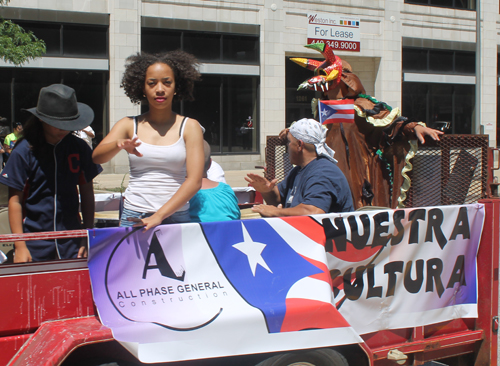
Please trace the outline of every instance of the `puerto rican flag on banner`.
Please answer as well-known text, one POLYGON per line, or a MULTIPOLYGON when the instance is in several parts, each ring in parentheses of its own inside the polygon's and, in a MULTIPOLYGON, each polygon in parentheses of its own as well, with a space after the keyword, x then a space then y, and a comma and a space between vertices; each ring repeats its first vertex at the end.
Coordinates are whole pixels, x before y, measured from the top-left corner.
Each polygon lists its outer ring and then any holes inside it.
POLYGON ((249 304, 261 310, 265 318, 270 333, 332 328, 349 326, 336 309, 332 302, 331 291, 331 280, 328 268, 322 259, 324 251, 324 237, 321 226, 311 219, 307 220, 309 225, 309 233, 319 232, 321 240, 313 240, 308 233, 300 233, 300 225, 305 221, 300 219, 284 219, 282 220, 253 220, 213 224, 202 224, 205 235, 227 278, 249 304), (227 230, 220 230, 220 225, 226 225, 227 230), (306 311, 308 316, 304 317, 306 311))
POLYGON ((456 319, 477 317, 477 271, 476 258, 484 221, 484 204, 463 205, 337 213, 309 216, 163 225, 144 232, 142 228, 110 228, 89 230, 89 271, 94 299, 102 324, 112 329, 113 337, 145 363, 168 362, 338 346, 364 342, 359 335, 384 330, 418 327, 456 319))
POLYGON ((333 300, 332 284, 324 246, 325 236, 322 224, 308 216, 283 219, 276 218, 194 224, 176 224, 159 226, 146 232, 141 228, 115 228, 91 230, 90 243, 89 268, 94 298, 101 322, 112 330, 114 338, 127 348, 143 363, 165 362, 324 347, 362 343, 361 339, 335 307, 333 300))
POLYGON ((344 99, 340 100, 320 100, 319 106, 319 110, 320 120, 321 124, 340 123, 354 123, 354 101, 351 99, 344 99))

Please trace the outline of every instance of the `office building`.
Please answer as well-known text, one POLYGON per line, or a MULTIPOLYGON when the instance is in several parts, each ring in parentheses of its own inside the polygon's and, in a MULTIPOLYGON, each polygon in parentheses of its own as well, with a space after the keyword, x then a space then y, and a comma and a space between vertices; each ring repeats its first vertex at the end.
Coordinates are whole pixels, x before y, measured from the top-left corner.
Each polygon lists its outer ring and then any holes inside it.
MULTIPOLYGON (((344 15, 360 19, 360 49, 356 52, 339 50, 336 54, 348 61, 362 81, 368 94, 393 106, 401 107, 404 115, 420 119, 432 126, 439 121, 450 122, 450 133, 487 133, 492 147, 497 145, 498 34, 499 0, 481 0, 480 47, 476 47, 476 0, 346 0, 342 1, 272 0, 213 1, 207 0, 89 0, 84 2, 65 0, 12 0, 0 9, 2 16, 32 31, 48 45, 46 55, 21 67, 1 63, 0 84, 0 115, 11 121, 23 121, 26 117, 20 109, 35 106, 40 87, 60 81, 74 88, 80 101, 91 105, 97 115, 93 126, 98 142, 121 117, 140 114, 147 106, 133 105, 119 87, 127 56, 142 51, 157 52, 181 48, 196 55, 201 63, 202 81, 196 85, 194 102, 176 104, 174 110, 199 120, 206 129, 205 137, 211 145, 214 157, 226 170, 245 170, 264 163, 264 148, 267 135, 275 135, 294 120, 310 116, 310 101, 315 92, 296 90, 299 83, 313 74, 289 61, 290 57, 322 57, 317 53, 303 47, 307 43, 308 13, 344 15), (476 48, 481 53, 480 78, 476 83, 476 48), (480 108, 476 107, 475 87, 480 88, 480 108), (481 127, 475 124, 476 113, 480 113, 481 127)), ((126 154, 121 153, 103 167, 107 173, 124 173, 129 169, 126 154)))

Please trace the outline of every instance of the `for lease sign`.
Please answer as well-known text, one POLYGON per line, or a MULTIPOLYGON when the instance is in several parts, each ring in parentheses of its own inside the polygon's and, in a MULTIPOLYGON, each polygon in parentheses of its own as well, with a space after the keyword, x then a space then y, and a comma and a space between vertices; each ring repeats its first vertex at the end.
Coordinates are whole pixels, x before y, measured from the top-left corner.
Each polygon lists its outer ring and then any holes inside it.
POLYGON ((354 17, 335 14, 312 13, 308 13, 308 44, 321 43, 327 43, 335 50, 341 50, 359 52, 360 50, 360 19, 354 17))

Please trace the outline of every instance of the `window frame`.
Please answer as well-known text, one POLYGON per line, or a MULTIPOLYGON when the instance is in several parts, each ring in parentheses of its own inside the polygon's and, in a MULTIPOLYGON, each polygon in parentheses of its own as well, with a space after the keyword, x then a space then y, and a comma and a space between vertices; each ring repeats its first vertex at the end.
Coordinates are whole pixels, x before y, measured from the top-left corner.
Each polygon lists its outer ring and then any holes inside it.
POLYGON ((455 5, 462 0, 451 0, 453 4, 453 5, 449 6, 432 4, 433 0, 425 0, 421 1, 415 0, 404 0, 404 3, 408 4, 425 6, 425 5, 434 7, 443 8, 472 11, 476 11, 476 1, 474 0, 465 0, 469 3, 467 8, 460 6, 455 5))
POLYGON ((443 49, 407 46, 403 46, 402 51, 402 69, 403 73, 420 73, 439 74, 462 75, 475 75, 475 52, 466 50, 443 49), (443 70, 431 69, 431 57, 434 56, 439 57, 437 54, 447 52, 452 53, 452 67, 448 70, 443 70), (405 57, 408 57, 408 52, 412 51, 416 51, 421 54, 420 57, 425 58, 425 67, 409 68, 405 65, 405 57), (474 63, 471 67, 469 71, 457 71, 457 56, 461 57, 466 56, 471 56, 474 63))
MULTIPOLYGON (((57 47, 52 47, 60 50, 53 53, 52 52, 44 54, 44 57, 78 58, 101 59, 109 59, 109 26, 105 25, 70 23, 50 22, 42 21, 20 20, 15 20, 16 24, 20 25, 24 30, 30 30, 31 26, 35 27, 39 25, 41 29, 46 26, 51 26, 58 29, 59 34, 59 38, 57 47), (65 52, 64 42, 65 43, 65 27, 68 27, 69 29, 82 28, 94 31, 97 30, 102 31, 104 44, 103 49, 104 53, 98 55, 92 54, 74 54, 76 53, 69 54, 65 52)), ((40 37, 34 32, 33 32, 37 37, 45 41, 44 37, 40 37)), ((73 42, 70 40, 66 40, 69 44, 73 42)))

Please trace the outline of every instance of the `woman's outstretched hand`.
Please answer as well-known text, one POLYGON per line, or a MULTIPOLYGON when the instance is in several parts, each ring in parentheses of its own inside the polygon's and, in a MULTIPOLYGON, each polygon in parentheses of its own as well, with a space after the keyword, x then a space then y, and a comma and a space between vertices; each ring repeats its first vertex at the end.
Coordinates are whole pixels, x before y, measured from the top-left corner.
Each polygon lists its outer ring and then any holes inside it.
POLYGON ((117 146, 119 149, 126 150, 129 154, 133 154, 139 157, 143 157, 143 154, 138 151, 137 147, 141 145, 141 142, 137 136, 132 139, 121 139, 117 140, 117 146))

